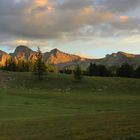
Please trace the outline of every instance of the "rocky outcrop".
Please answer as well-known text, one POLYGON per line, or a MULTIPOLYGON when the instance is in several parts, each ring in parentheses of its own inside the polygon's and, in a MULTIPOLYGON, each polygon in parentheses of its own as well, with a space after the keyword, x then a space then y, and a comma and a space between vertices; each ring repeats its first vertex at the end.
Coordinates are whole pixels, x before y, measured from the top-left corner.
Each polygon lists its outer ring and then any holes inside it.
POLYGON ((13 54, 11 54, 11 57, 15 59, 17 61, 34 61, 36 57, 36 52, 25 46, 18 46, 15 50, 13 54))
POLYGON ((10 55, 5 52, 0 50, 0 66, 4 66, 6 62, 6 61, 10 59, 10 55))
POLYGON ((98 62, 97 60, 97 63, 106 65, 107 66, 119 66, 123 64, 123 63, 127 63, 131 65, 135 65, 133 66, 138 65, 140 65, 140 55, 136 55, 123 52, 117 52, 119 53, 114 53, 110 55, 108 55, 104 58, 99 60, 98 62))
POLYGON ((58 65, 59 64, 70 63, 78 61, 81 61, 83 59, 81 57, 74 55, 69 54, 62 52, 57 49, 53 49, 53 50, 44 54, 44 58, 46 63, 58 65))

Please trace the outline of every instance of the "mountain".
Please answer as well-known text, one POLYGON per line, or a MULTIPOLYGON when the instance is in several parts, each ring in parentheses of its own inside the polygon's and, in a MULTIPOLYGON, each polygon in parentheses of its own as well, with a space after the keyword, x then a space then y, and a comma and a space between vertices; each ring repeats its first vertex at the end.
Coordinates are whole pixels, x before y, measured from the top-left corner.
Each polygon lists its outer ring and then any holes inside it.
POLYGON ((0 66, 4 66, 6 61, 6 60, 10 59, 10 55, 5 52, 0 50, 0 66))
POLYGON ((36 57, 36 52, 32 50, 26 46, 21 46, 23 45, 19 46, 15 49, 15 50, 13 54, 11 54, 11 57, 15 59, 17 61, 34 61, 36 57))
POLYGON ((76 62, 74 63, 81 61, 83 60, 81 59, 84 59, 79 56, 68 54, 61 51, 57 49, 53 49, 52 51, 48 52, 47 51, 44 55, 44 59, 46 63, 58 65, 63 64, 73 63, 76 62))
MULTIPOLYGON (((47 52, 43 54, 43 58, 46 64, 53 64, 59 66, 63 66, 69 64, 77 63, 84 60, 84 58, 82 58, 79 56, 73 55, 66 53, 63 52, 57 49, 54 49, 49 52, 47 52)), ((11 58, 15 60, 15 62, 24 61, 35 61, 37 52, 36 52, 32 50, 26 46, 21 45, 17 47, 13 53, 8 54, 5 52, 1 53, 2 60, 1 58, 0 61, 1 65, 4 65, 6 60, 6 59, 10 59, 11 58), (7 58, 6 56, 7 54, 7 58)))
MULTIPOLYGON (((43 55, 43 58, 46 64, 53 64, 58 67, 71 66, 75 65, 76 64, 81 64, 82 68, 86 68, 88 67, 90 63, 103 64, 101 65, 112 66, 119 66, 123 64, 123 63, 127 63, 131 65, 136 66, 140 65, 140 55, 136 55, 123 52, 113 53, 110 55, 105 55, 107 56, 101 59, 91 59, 83 58, 79 56, 66 53, 63 52, 57 49, 54 49, 49 52, 45 52, 43 55)), ((0 65, 4 65, 6 61, 6 60, 11 58, 15 60, 16 62, 23 61, 35 61, 36 57, 36 52, 32 50, 26 46, 20 45, 22 46, 18 46, 15 50, 14 53, 7 54, 6 52, 2 51, 0 51, 0 65)))
POLYGON ((106 57, 102 59, 101 59, 96 63, 99 64, 103 64, 107 66, 119 66, 123 64, 124 63, 128 63, 128 64, 136 66, 136 65, 140 65, 140 55, 136 55, 123 52, 119 52, 117 53, 113 53, 110 55, 106 55, 106 57))
POLYGON ((125 63, 127 63, 135 67, 139 65, 140 65, 140 55, 136 55, 128 53, 122 52, 118 52, 116 53, 112 53, 111 55, 107 55, 103 58, 99 59, 90 59, 83 62, 81 62, 82 69, 83 68, 87 68, 88 67, 90 63, 96 63, 98 65, 104 65, 108 67, 115 66, 120 66, 125 63))

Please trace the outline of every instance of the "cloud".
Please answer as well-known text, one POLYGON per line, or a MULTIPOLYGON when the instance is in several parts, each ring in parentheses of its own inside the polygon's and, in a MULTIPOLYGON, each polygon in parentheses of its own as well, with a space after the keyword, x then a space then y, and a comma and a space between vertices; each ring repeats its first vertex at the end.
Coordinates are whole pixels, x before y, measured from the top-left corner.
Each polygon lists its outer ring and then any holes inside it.
POLYGON ((127 16, 120 16, 120 22, 125 23, 129 20, 129 17, 127 16))
POLYGON ((3 36, 19 38, 27 38, 32 40, 37 39, 43 40, 62 39, 67 38, 74 39, 84 38, 88 38, 96 36, 100 36, 100 37, 104 36, 120 35, 135 34, 140 32, 139 17, 130 16, 125 12, 130 12, 136 9, 140 6, 140 1, 138 0, 78 0, 21 0, 1 0, 0 5, 0 33, 1 31, 0 39, 3 36))
POLYGON ((137 7, 138 9, 140 5, 140 1, 138 0, 99 0, 98 4, 101 11, 109 11, 114 13, 129 12, 137 9, 137 7))
POLYGON ((120 20, 113 22, 112 23, 113 28, 117 31, 115 32, 119 31, 126 34, 127 35, 137 35, 135 34, 139 35, 140 33, 140 23, 139 25, 140 21, 140 18, 138 17, 134 17, 122 16, 121 15, 120 20))
POLYGON ((22 45, 20 44, 24 45, 28 45, 29 43, 29 41, 27 40, 18 39, 20 40, 16 40, 17 45, 22 45))

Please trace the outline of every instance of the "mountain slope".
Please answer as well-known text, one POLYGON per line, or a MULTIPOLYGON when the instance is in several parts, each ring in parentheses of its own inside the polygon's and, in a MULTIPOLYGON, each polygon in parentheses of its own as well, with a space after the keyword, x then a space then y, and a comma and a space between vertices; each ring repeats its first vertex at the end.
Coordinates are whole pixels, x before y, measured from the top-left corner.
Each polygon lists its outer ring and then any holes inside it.
POLYGON ((13 58, 17 61, 34 61, 36 57, 36 52, 35 52, 26 46, 18 46, 15 50, 13 54, 11 54, 12 58, 13 58))
POLYGON ((114 53, 110 55, 108 55, 104 58, 99 60, 97 63, 102 64, 109 66, 119 66, 123 64, 123 63, 127 63, 131 65, 135 65, 133 66, 138 65, 140 65, 140 55, 136 55, 122 52, 117 52, 119 53, 114 53))
MULTIPOLYGON (((103 64, 101 65, 112 66, 119 66, 123 64, 123 63, 127 63, 131 65, 136 66, 140 65, 140 55, 136 55, 122 52, 114 53, 113 53, 110 55, 105 55, 107 56, 101 59, 89 59, 83 58, 79 56, 66 53, 63 52, 57 49, 54 49, 49 52, 47 52, 43 54, 43 58, 46 64, 53 64, 61 67, 74 65, 78 63, 79 65, 80 63, 83 68, 87 68, 88 67, 90 63, 103 64)), ((35 61, 36 57, 36 52, 32 50, 26 46, 21 46, 23 45, 19 46, 15 49, 14 53, 10 54, 5 53, 7 52, 0 51, 0 65, 4 65, 7 59, 11 59, 10 58, 14 59, 17 63, 20 61, 35 61)))
POLYGON ((44 54, 44 58, 46 63, 58 65, 59 64, 73 63, 74 62, 82 61, 82 58, 78 56, 69 54, 62 52, 57 49, 53 49, 53 50, 48 53, 48 52, 44 54))
POLYGON ((6 60, 10 59, 10 55, 5 52, 0 50, 0 66, 4 66, 6 61, 6 60))
MULTIPOLYGON (((57 49, 54 49, 49 52, 47 52, 43 54, 43 58, 46 64, 50 64, 59 65, 65 65, 73 63, 79 62, 85 59, 79 56, 68 54, 61 51, 57 49)), ((8 54, 6 54, 10 57, 6 57, 5 56, 6 53, 1 53, 1 57, 4 58, 0 60, 3 66, 5 64, 4 57, 6 61, 7 58, 10 59, 10 58, 14 59, 17 63, 20 61, 35 61, 36 57, 36 52, 32 50, 26 46, 21 46, 23 45, 19 46, 15 49, 14 53, 8 54)))

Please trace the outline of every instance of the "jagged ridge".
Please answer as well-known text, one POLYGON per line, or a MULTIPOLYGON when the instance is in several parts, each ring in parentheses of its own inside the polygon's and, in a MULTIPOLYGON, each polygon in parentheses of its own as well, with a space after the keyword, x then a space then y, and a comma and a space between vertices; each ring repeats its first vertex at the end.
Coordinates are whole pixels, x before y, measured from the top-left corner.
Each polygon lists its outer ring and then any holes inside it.
MULTIPOLYGON (((62 64, 66 64, 80 61, 84 58, 82 58, 79 56, 68 54, 61 51, 57 49, 54 49, 49 52, 47 52, 43 54, 43 58, 45 62, 45 63, 49 64, 53 64, 57 65, 62 64)), ((4 53, 6 52, 1 53, 1 57, 0 58, 3 58, 1 59, 0 60, 0 64, 3 65, 5 64, 6 59, 10 59, 10 58, 14 59, 18 64, 18 61, 35 61, 36 57, 36 52, 32 50, 26 46, 21 45, 19 46, 15 49, 14 53, 9 53, 11 54, 4 53)))
MULTIPOLYGON (((45 63, 49 64, 53 64, 57 66, 64 66, 71 65, 79 63, 84 67, 87 67, 92 61, 92 63, 101 64, 108 66, 119 66, 123 64, 123 63, 127 63, 135 66, 140 65, 140 55, 129 54, 124 52, 113 53, 110 55, 105 55, 107 56, 101 59, 89 59, 83 58, 79 56, 66 53, 63 52, 57 49, 54 49, 49 52, 44 53, 43 56, 45 63)), ((6 59, 8 59, 12 58, 17 62, 22 60, 27 61, 34 61, 36 58, 36 52, 26 46, 20 45, 22 46, 18 46, 15 50, 14 53, 8 54, 6 52, 2 51, 0 51, 0 65, 4 65, 6 61, 6 59)))

